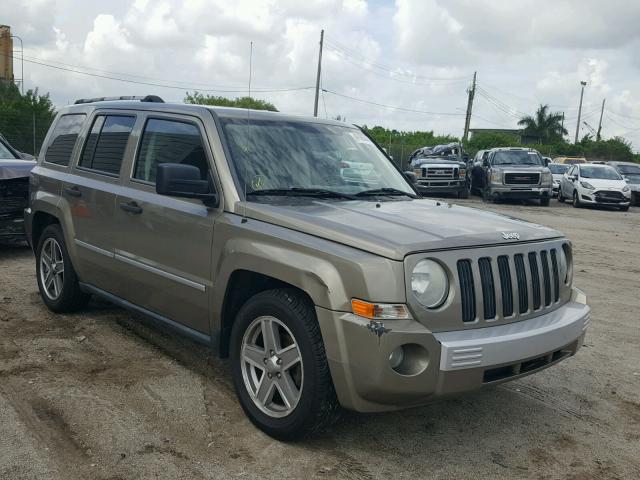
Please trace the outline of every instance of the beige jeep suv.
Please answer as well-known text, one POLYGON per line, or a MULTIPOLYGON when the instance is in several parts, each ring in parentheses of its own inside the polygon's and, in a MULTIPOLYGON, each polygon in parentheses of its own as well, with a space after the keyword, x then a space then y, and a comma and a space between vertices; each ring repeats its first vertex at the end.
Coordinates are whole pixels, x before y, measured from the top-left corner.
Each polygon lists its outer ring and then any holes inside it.
POLYGON ((248 110, 164 103, 156 97, 126 101, 81 101, 60 111, 47 136, 31 178, 29 206, 25 213, 26 231, 36 254, 37 280, 43 301, 56 313, 84 308, 92 294, 142 314, 157 323, 208 345, 230 361, 238 399, 251 421, 272 436, 286 440, 309 434, 334 421, 340 406, 366 413, 419 405, 438 397, 465 392, 537 372, 574 354, 581 346, 591 314, 584 295, 573 287, 571 243, 555 230, 482 211, 420 198, 410 183, 376 144, 357 128, 338 122, 248 110), (368 164, 360 177, 352 168, 345 178, 344 164, 368 164))

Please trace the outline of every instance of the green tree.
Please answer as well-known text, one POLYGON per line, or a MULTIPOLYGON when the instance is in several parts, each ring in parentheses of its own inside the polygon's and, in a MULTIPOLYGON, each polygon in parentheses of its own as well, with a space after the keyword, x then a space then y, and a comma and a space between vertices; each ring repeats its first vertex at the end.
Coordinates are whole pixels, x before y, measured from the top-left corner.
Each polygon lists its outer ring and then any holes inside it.
POLYGON ((15 84, 6 82, 0 82, 0 133, 18 150, 36 155, 45 136, 55 116, 55 110, 48 94, 40 95, 37 89, 27 91, 23 96, 15 84))
POLYGON ((274 105, 266 101, 245 96, 232 99, 220 96, 206 95, 196 91, 192 93, 187 92, 184 102, 191 104, 208 105, 232 107, 243 108, 248 108, 258 110, 278 111, 274 105))
POLYGON ((474 133, 471 138, 466 144, 465 148, 470 155, 474 155, 479 150, 485 150, 498 147, 522 146, 517 136, 506 133, 478 132, 480 133, 474 133))
POLYGON ((568 133, 562 126, 562 114, 557 112, 553 113, 549 112, 549 106, 546 104, 541 104, 534 116, 526 115, 519 120, 518 125, 524 127, 524 134, 537 137, 541 139, 543 143, 551 143, 561 141, 564 135, 568 133))

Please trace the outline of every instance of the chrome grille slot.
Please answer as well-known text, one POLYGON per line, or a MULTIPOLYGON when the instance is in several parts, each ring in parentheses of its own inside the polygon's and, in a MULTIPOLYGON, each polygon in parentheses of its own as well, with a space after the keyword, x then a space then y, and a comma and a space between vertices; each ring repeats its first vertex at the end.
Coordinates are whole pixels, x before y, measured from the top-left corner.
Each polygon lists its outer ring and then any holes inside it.
POLYGON ((519 311, 521 314, 526 312, 529 308, 529 301, 528 294, 526 273, 524 261, 522 254, 515 254, 514 259, 518 287, 519 307, 519 311))
POLYGON ((466 259, 457 261, 457 267, 459 279, 462 310, 462 318, 463 322, 474 322, 476 315, 475 289, 471 261, 466 259))
POLYGON ((533 300, 533 309, 538 310, 541 306, 541 301, 540 280, 538 267, 537 260, 537 256, 536 252, 530 252, 528 255, 531 273, 532 292, 533 300))
POLYGON ((545 306, 549 306, 551 303, 551 284, 549 266, 548 259, 548 255, 546 250, 542 250, 540 253, 541 260, 543 273, 544 288, 545 302, 545 306))
POLYGON ((559 273, 556 255, 556 249, 551 249, 550 251, 552 266, 553 276, 554 296, 554 300, 556 303, 559 299, 559 273))
POLYGON ((478 264, 482 286, 484 318, 486 320, 494 319, 496 315, 496 309, 495 288, 493 279, 493 275, 491 263, 491 259, 487 257, 483 257, 478 260, 478 264))
POLYGON ((503 317, 507 317, 513 315, 513 295, 511 279, 511 275, 509 267, 509 258, 503 255, 498 257, 497 261, 498 265, 498 269, 501 287, 502 301, 503 317))
POLYGON ((454 173, 457 173, 457 169, 450 167, 427 167, 424 177, 431 179, 449 179, 454 178, 454 173))

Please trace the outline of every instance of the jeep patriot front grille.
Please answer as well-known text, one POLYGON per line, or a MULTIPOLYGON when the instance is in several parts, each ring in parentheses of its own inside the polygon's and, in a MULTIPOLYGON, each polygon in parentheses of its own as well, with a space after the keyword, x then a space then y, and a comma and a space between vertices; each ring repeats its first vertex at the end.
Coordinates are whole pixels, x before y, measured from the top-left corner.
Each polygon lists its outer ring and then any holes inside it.
POLYGON ((560 280, 556 248, 536 250, 527 254, 501 255, 494 257, 481 257, 475 262, 469 259, 458 260, 457 266, 460 294, 461 313, 463 322, 473 322, 477 320, 492 321, 498 316, 505 319, 514 316, 516 309, 520 315, 552 307, 560 298, 560 280), (482 300, 482 308, 476 308, 476 298, 482 300), (479 283, 474 281, 474 277, 479 278, 479 283))

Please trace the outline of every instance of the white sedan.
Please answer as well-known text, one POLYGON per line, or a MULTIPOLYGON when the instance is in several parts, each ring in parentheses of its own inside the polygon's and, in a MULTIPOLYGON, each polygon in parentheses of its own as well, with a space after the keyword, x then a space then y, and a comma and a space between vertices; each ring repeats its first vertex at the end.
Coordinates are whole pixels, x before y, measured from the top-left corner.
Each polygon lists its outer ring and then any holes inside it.
POLYGON ((567 199, 572 201, 574 207, 591 205, 614 206, 625 212, 629 209, 631 194, 630 188, 621 175, 612 166, 593 164, 579 164, 571 167, 563 176, 558 195, 558 201, 563 202, 567 199))

